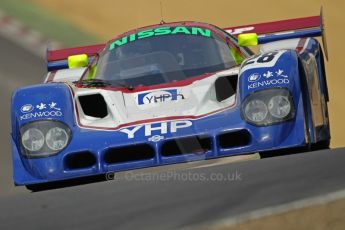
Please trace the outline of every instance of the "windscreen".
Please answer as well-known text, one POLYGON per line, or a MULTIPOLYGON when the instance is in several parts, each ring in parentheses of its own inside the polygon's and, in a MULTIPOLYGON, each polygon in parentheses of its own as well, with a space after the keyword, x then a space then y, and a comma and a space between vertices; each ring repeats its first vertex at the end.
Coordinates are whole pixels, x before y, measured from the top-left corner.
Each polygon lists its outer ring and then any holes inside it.
POLYGON ((107 47, 101 54, 96 67, 96 72, 85 74, 84 79, 90 79, 105 80, 109 82, 115 82, 133 86, 137 86, 141 85, 146 86, 182 80, 193 77, 228 69, 236 65, 226 41, 209 29, 196 27, 183 27, 161 27, 143 31, 125 36, 110 43, 107 47))

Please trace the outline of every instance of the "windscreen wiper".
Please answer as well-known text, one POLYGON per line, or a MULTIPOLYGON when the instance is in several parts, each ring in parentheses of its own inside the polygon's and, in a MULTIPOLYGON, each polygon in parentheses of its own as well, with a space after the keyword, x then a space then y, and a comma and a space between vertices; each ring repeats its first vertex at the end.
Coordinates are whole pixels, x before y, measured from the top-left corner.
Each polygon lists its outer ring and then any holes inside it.
POLYGON ((131 91, 135 89, 134 88, 132 85, 129 85, 125 83, 118 81, 111 81, 111 84, 114 85, 122 87, 127 89, 131 91))
POLYGON ((80 80, 76 82, 82 86, 89 87, 98 87, 115 86, 113 85, 125 88, 129 90, 133 90, 134 88, 133 86, 129 85, 126 84, 118 81, 111 81, 100 79, 86 79, 88 80, 82 79, 84 80, 80 80))
POLYGON ((102 87, 111 86, 112 84, 112 83, 106 80, 98 79, 83 79, 76 82, 76 83, 82 86, 89 87, 102 87))

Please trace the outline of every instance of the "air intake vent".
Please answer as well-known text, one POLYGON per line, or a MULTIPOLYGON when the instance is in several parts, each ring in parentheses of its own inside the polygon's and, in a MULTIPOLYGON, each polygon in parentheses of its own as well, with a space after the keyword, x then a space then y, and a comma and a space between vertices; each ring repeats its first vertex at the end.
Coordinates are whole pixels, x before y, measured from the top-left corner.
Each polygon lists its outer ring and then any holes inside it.
POLYGON ((240 131, 225 133, 218 136, 219 144, 221 148, 232 148, 244 146, 249 144, 251 140, 251 137, 248 131, 246 130, 240 130, 240 131))
POLYGON ((215 88, 217 101, 221 102, 222 101, 230 97, 236 93, 238 78, 238 76, 236 75, 234 76, 219 77, 215 82, 215 88))
POLYGON ((95 165, 97 161, 95 156, 92 153, 88 152, 80 152, 78 153, 73 153, 66 156, 64 160, 65 162, 65 168, 68 170, 73 170, 78 169, 89 168, 95 165))
POLYGON ((98 118, 103 118, 107 116, 108 114, 107 104, 106 103, 102 95, 100 94, 95 94, 93 95, 79 96, 79 101, 83 111, 85 115, 98 118))
POLYGON ((144 160, 148 160, 154 158, 155 154, 155 152, 153 148, 149 145, 145 144, 138 144, 140 145, 135 145, 118 148, 114 148, 110 149, 105 153, 104 157, 104 161, 109 164, 123 163, 127 162, 144 160))
POLYGON ((188 154, 203 154, 211 150, 212 148, 212 143, 211 138, 203 136, 193 136, 191 137, 187 137, 166 141, 162 146, 161 150, 161 154, 164 156, 170 156, 188 154))

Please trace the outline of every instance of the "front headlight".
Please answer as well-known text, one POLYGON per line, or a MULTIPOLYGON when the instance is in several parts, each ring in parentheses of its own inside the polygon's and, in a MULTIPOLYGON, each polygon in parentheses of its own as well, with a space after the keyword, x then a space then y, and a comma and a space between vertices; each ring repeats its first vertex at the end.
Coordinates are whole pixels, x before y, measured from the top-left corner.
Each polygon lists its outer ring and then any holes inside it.
POLYGON ((58 127, 54 127, 49 130, 46 135, 46 143, 49 148, 54 151, 57 151, 62 149, 65 148, 68 143, 69 137, 69 136, 66 131, 66 130, 63 129, 58 127))
POLYGON ((71 131, 67 125, 61 122, 57 121, 37 121, 28 123, 21 127, 20 131, 21 137, 22 153, 26 156, 31 158, 34 157, 44 157, 53 155, 58 153, 62 151, 68 144, 71 138, 71 131))
POLYGON ((260 126, 265 126, 289 120, 293 118, 295 113, 294 106, 291 94, 287 89, 281 88, 276 88, 272 89, 268 89, 254 92, 246 97, 243 102, 242 107, 242 117, 248 122, 255 125, 260 126))
POLYGON ((24 147, 26 149, 33 152, 38 151, 42 148, 45 142, 45 138, 43 134, 39 129, 35 128, 31 128, 27 130, 26 130, 22 136, 22 144, 24 147))
POLYGON ((282 119, 289 115, 289 114, 291 110, 291 104, 287 96, 278 95, 271 98, 268 103, 268 107, 270 114, 276 118, 281 119, 282 119))
POLYGON ((265 120, 267 116, 268 112, 268 110, 266 104, 261 100, 255 99, 249 102, 248 102, 244 108, 244 112, 246 116, 250 121, 255 122, 261 122, 265 120))

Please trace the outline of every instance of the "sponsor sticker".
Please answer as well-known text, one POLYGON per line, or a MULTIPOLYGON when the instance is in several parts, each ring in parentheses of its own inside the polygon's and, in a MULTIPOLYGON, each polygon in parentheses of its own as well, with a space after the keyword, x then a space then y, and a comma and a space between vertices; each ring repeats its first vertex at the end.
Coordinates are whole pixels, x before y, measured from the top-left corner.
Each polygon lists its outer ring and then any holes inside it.
POLYGON ((176 27, 158 27, 158 28, 141 31, 137 33, 128 35, 121 38, 113 42, 109 45, 109 51, 116 49, 116 48, 137 40, 146 39, 152 37, 159 36, 163 36, 179 34, 186 35, 196 36, 211 37, 212 35, 212 31, 208 29, 199 27, 191 27, 180 26, 176 27))
POLYGON ((175 121, 165 122, 150 124, 136 126, 134 127, 126 128, 119 130, 121 132, 127 135, 128 139, 132 139, 136 137, 137 133, 142 130, 144 131, 144 136, 147 137, 152 137, 148 140, 150 141, 154 141, 156 142, 165 138, 161 135, 171 133, 176 133, 178 130, 187 128, 193 125, 192 121, 188 120, 181 120, 179 121, 175 121))
POLYGON ((34 108, 34 106, 30 104, 25 104, 27 105, 23 105, 20 110, 21 110, 22 113, 27 113, 31 112, 34 108))
POLYGON ((159 135, 155 135, 153 136, 149 138, 148 137, 148 141, 155 142, 159 142, 159 141, 164 139, 164 136, 159 135))
POLYGON ((44 103, 42 102, 36 105, 28 104, 23 105, 20 110, 20 111, 24 114, 20 116, 20 120, 24 120, 36 118, 44 118, 55 117, 59 117, 63 116, 63 113, 61 112, 61 108, 59 108, 56 102, 44 103))
POLYGON ((272 76, 273 78, 273 72, 269 71, 268 71, 262 75, 267 79, 271 78, 272 76))
POLYGON ((251 26, 249 27, 244 27, 232 29, 225 30, 229 33, 233 35, 241 34, 242 33, 251 31, 255 29, 255 27, 251 26))
POLYGON ((261 87, 270 86, 281 85, 285 85, 290 83, 290 81, 287 76, 282 69, 278 69, 277 71, 268 71, 263 74, 262 73, 263 78, 258 77, 259 74, 253 74, 248 77, 248 82, 249 80, 250 84, 248 84, 248 90, 251 89, 255 89, 261 87), (262 79, 261 80, 261 81, 258 80, 262 79))
POLYGON ((142 93, 138 94, 138 105, 162 103, 168 101, 173 101, 184 100, 185 98, 186 97, 182 94, 177 92, 177 89, 171 89, 169 90, 165 90, 157 91, 142 93))
POLYGON ((260 80, 261 76, 260 74, 256 73, 252 74, 251 74, 248 79, 249 82, 255 82, 259 80, 260 80))
POLYGON ((56 117, 61 117, 63 115, 62 112, 58 111, 42 111, 44 112, 40 112, 28 113, 21 116, 20 117, 21 120, 25 120, 35 118, 39 118, 56 117))
POLYGON ((288 76, 284 74, 284 71, 280 69, 279 70, 275 72, 277 77, 281 77, 288 78, 288 76))

